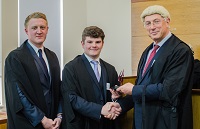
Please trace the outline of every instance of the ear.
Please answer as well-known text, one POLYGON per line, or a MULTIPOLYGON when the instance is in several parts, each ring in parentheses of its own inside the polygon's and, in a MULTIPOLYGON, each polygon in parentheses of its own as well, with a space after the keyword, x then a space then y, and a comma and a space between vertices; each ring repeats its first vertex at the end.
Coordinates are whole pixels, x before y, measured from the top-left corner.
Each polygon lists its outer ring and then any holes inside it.
POLYGON ((49 27, 47 27, 47 32, 48 34, 49 27))
POLYGON ((104 45, 104 41, 102 41, 102 48, 104 45))
POLYGON ((28 30, 25 28, 24 30, 27 35, 28 35, 28 30))
POLYGON ((169 28, 170 28, 169 22, 170 24, 170 18, 167 18, 166 21, 168 29, 169 28))
POLYGON ((82 49, 84 47, 84 43, 85 42, 81 41, 82 49))
POLYGON ((170 22, 170 18, 167 18, 166 21, 169 25, 170 22))

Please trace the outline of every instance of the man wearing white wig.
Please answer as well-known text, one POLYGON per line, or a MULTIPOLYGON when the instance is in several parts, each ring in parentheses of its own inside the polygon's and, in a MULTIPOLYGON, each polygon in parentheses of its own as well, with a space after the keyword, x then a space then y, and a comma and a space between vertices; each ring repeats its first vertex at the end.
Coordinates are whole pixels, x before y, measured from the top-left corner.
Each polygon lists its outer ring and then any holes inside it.
POLYGON ((118 100, 122 108, 123 112, 125 112, 134 106, 134 117, 133 128, 138 129, 192 129, 192 105, 191 94, 192 84, 193 60, 193 55, 191 50, 189 46, 169 31, 170 18, 170 14, 163 6, 155 5, 154 6, 150 6, 143 11, 141 15, 141 19, 144 25, 144 27, 147 31, 148 35, 153 41, 143 52, 139 62, 137 73, 137 79, 134 85, 130 83, 127 83, 119 87, 116 92, 113 90, 111 90, 113 99, 119 98, 119 92, 127 95, 127 96, 118 100))

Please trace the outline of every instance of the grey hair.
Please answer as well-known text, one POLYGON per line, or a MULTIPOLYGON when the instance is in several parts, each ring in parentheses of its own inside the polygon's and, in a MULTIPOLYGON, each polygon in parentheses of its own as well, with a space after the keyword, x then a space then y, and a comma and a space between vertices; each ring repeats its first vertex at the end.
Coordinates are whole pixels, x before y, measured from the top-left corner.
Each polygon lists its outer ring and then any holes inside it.
POLYGON ((159 14, 160 15, 164 18, 169 18, 170 20, 170 15, 167 9, 162 6, 158 5, 152 5, 154 6, 150 6, 145 9, 140 16, 142 22, 144 22, 145 17, 148 16, 155 14, 159 14))

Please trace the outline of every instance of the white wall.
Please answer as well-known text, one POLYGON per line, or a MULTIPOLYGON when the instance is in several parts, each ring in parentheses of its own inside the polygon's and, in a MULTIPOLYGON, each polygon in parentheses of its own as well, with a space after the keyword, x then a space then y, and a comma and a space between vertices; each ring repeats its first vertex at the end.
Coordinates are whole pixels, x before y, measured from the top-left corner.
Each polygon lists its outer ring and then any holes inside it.
POLYGON ((77 2, 76 0, 72 1, 64 1, 64 49, 64 64, 73 59, 77 55, 83 53, 80 42, 81 40, 81 34, 83 30, 86 26, 96 25, 103 29, 106 34, 104 47, 101 53, 101 58, 115 66, 116 70, 119 72, 124 69, 126 76, 132 75, 131 64, 131 0, 100 0, 102 1, 96 0, 82 0, 77 2))
MULTIPOLYGON (((1 4, 2 14, 2 28, 1 28, 3 33, 2 34, 2 53, 2 71, 3 81, 4 79, 4 67, 5 59, 10 51, 16 48, 18 43, 18 9, 18 5, 17 0, 2 0, 2 6, 1 4)), ((5 97, 3 93, 3 103, 5 106, 5 97)), ((4 81, 3 83, 3 88, 1 89, 0 90, 4 91, 4 81)), ((4 111, 5 109, 5 108, 1 110, 4 111)))
POLYGON ((71 60, 76 56, 81 54, 83 53, 81 45, 81 35, 83 30, 86 26, 87 24, 86 5, 86 0, 64 0, 63 3, 63 54, 64 58, 63 61, 64 65, 71 60))
MULTIPOLYGON (((0 29, 0 89, 2 89, 2 29, 0 29)), ((2 11, 1 9, 2 5, 2 0, 0 0, 0 28, 2 28, 2 11)), ((2 96, 3 98, 2 93, 4 91, 0 90, 0 107, 2 104, 2 96)))
POLYGON ((96 25, 100 27, 104 30, 106 36, 105 38, 105 42, 103 50, 101 54, 101 58, 107 61, 113 65, 114 65, 118 73, 122 70, 124 69, 125 75, 126 76, 132 75, 131 64, 131 0, 100 0, 102 1, 96 0, 87 0, 87 24, 88 26, 92 25, 96 25))
MULTIPOLYGON (((2 29, 0 29, 0 40, 1 38, 0 43, 0 78, 2 75, 2 29)), ((0 28, 2 28, 2 12, 1 7, 0 10, 0 28)), ((2 0, 0 0, 0 7, 2 6, 2 0)))

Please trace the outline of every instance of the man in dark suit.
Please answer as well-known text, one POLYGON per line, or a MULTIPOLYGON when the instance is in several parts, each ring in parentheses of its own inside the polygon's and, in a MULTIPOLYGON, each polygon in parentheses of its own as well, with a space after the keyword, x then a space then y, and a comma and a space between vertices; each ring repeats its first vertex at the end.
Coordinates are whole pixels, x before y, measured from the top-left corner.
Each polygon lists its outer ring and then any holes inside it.
MULTIPOLYGON (((193 78, 192 80, 193 66, 193 55, 192 51, 189 46, 169 31, 170 16, 169 13, 163 6, 155 5, 156 6, 151 6, 145 9, 141 15, 141 19, 144 24, 144 28, 146 29, 149 36, 154 42, 147 47, 143 53, 139 62, 137 73, 137 79, 135 85, 128 83, 126 83, 116 90, 129 96, 127 96, 118 101, 121 106, 123 112, 129 109, 134 106, 134 128, 137 129, 192 129, 192 108, 191 93, 193 78), (151 53, 155 53, 153 57, 151 53), (156 48, 156 44, 158 47, 156 48)), ((113 91, 113 97, 116 98, 116 94, 115 95, 113 91)))
POLYGON ((59 105, 60 101, 60 83, 61 85, 60 76, 60 69, 59 62, 55 53, 44 47, 43 44, 46 38, 48 30, 48 23, 45 14, 38 12, 36 12, 29 15, 26 19, 24 25, 26 34, 28 35, 28 39, 18 48, 10 52, 5 62, 5 91, 7 111, 7 128, 10 129, 55 129, 59 128, 61 121, 61 105, 59 105))
POLYGON ((115 121, 112 121, 103 117, 109 115, 114 119, 119 114, 120 108, 118 103, 111 102, 111 94, 107 90, 106 86, 113 86, 118 85, 118 76, 116 71, 114 67, 101 59, 99 56, 104 44, 104 38, 105 36, 103 30, 95 26, 91 26, 85 28, 82 34, 82 38, 81 45, 84 50, 84 54, 78 56, 74 59, 65 65, 63 70, 62 81, 62 87, 61 85, 62 93, 64 98, 64 102, 63 113, 66 120, 62 123, 66 123, 67 129, 116 129, 116 125, 115 121), (108 112, 108 108, 111 105, 117 106, 109 111, 108 112), (97 64, 94 64, 93 61, 97 61, 97 64))

